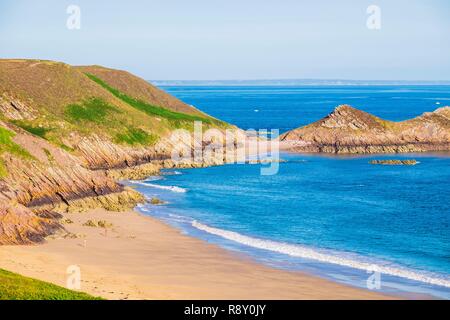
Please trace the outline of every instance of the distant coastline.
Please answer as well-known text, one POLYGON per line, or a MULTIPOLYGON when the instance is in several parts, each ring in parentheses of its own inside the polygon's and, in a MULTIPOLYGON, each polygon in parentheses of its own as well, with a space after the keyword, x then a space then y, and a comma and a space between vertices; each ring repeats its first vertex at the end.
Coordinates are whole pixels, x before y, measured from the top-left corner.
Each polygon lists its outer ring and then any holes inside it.
POLYGON ((259 80, 255 79, 250 79, 246 80, 146 80, 155 86, 322 86, 372 86, 377 85, 381 86, 386 85, 425 85, 437 85, 450 86, 450 80, 438 80, 434 81, 422 80, 356 80, 334 79, 263 79, 259 80))

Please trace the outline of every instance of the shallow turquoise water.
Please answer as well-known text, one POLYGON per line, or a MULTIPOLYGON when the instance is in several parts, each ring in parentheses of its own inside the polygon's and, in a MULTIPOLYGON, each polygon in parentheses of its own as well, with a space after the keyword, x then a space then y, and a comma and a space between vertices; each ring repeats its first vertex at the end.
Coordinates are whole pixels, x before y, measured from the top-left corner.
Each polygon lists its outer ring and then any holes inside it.
MULTIPOLYGON (((450 298, 450 155, 445 153, 428 154, 353 156, 338 156, 282 154, 287 162, 281 163, 278 174, 270 176, 260 176, 261 165, 229 165, 207 168, 171 171, 158 180, 149 180, 133 184, 149 197, 157 196, 169 202, 163 206, 146 205, 140 208, 144 212, 158 217, 180 228, 187 233, 252 256, 261 262, 281 268, 305 270, 344 283, 365 287, 368 276, 367 270, 374 266, 382 273, 380 289, 389 292, 407 292, 417 294, 430 294, 437 297, 450 298), (369 164, 370 159, 413 158, 421 162, 415 166, 377 166, 369 164)), ((383 88, 378 102, 379 108, 377 114, 388 118, 389 112, 399 118, 409 117, 388 103, 383 88)), ((422 105, 408 108, 411 115, 434 109, 425 109, 422 105)), ((245 121, 249 126, 258 128, 260 112, 258 116, 245 121)), ((266 119, 262 126, 280 121, 276 119, 266 119)), ((413 92, 412 96, 423 102, 420 92, 413 92)), ((376 88, 364 88, 376 97, 376 88)), ((315 110, 314 116, 320 118, 321 110, 315 110)), ((242 97, 238 95, 236 105, 240 104, 242 97)), ((196 87, 191 95, 199 94, 196 87)), ((431 90, 441 91, 441 87, 431 90)), ((239 112, 234 116, 239 119, 239 112)))

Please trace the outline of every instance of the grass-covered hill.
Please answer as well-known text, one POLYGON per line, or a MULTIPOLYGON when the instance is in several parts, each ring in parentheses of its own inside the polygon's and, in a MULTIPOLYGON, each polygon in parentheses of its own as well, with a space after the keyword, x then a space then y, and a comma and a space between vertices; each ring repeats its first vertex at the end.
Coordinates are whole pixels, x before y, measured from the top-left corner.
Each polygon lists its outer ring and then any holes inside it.
POLYGON ((114 178, 128 176, 144 176, 154 172, 158 167, 170 165, 170 153, 175 142, 168 138, 174 129, 192 130, 195 121, 202 121, 204 129, 213 128, 223 130, 231 126, 204 113, 129 73, 97 66, 75 67, 64 63, 41 60, 0 60, 0 244, 30 243, 43 240, 45 236, 63 228, 58 222, 58 212, 66 210, 83 210, 100 206, 114 211, 132 207, 143 198, 136 192, 116 182, 114 178))
POLYGON ((74 67, 60 62, 33 60, 0 60, 0 102, 4 111, 1 118, 31 133, 63 147, 71 147, 64 143, 69 135, 89 136, 93 133, 118 144, 147 146, 152 145, 175 128, 191 128, 193 120, 203 121, 206 125, 225 126, 225 124, 201 112, 128 72, 109 69, 98 66, 84 67, 74 67), (7 117, 8 113, 19 113, 14 117, 7 117))

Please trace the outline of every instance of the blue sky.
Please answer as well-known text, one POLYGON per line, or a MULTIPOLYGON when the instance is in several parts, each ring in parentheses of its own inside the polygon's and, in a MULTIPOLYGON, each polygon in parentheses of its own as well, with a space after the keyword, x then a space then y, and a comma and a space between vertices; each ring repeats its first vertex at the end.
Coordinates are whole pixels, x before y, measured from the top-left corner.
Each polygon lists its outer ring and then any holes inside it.
POLYGON ((0 58, 36 58, 62 61, 72 64, 98 64, 130 71, 147 79, 262 79, 325 78, 394 80, 450 80, 450 1, 442 0, 343 0, 339 1, 265 0, 192 0, 188 1, 174 0, 149 1, 53 0, 0 0, 0 58), (373 3, 381 8, 381 30, 371 30, 366 27, 367 7, 373 3), (70 30, 66 28, 67 8, 71 3, 81 8, 81 30, 70 30))

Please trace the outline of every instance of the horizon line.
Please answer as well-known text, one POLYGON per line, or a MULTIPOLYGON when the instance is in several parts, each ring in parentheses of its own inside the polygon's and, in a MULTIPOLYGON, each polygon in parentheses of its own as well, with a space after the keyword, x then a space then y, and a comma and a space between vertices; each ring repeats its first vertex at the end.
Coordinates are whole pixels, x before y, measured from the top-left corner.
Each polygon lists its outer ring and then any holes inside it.
POLYGON ((216 83, 221 84, 228 84, 226 83, 235 84, 242 83, 246 84, 251 83, 267 83, 278 84, 276 83, 284 84, 288 83, 295 84, 331 84, 337 85, 356 84, 415 84, 419 85, 422 84, 450 85, 450 80, 364 80, 350 79, 328 78, 276 78, 274 79, 168 79, 164 80, 160 79, 147 79, 147 81, 157 83, 165 83, 169 84, 180 83, 180 84, 187 83, 197 84, 202 83, 208 83, 212 84, 216 83))

